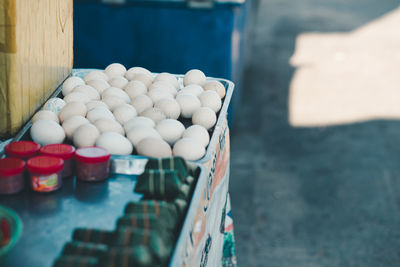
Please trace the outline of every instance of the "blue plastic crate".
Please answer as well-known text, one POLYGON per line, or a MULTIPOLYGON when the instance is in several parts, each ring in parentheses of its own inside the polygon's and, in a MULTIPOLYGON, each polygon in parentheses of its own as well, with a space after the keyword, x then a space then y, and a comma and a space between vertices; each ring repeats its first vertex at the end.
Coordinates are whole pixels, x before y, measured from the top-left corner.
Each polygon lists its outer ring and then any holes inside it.
POLYGON ((128 67, 137 66, 143 66, 154 72, 184 73, 189 70, 195 68, 203 70, 207 76, 218 77, 232 80, 236 85, 228 116, 228 122, 232 122, 234 112, 240 101, 243 70, 244 64, 244 42, 247 7, 246 2, 214 2, 212 6, 207 8, 192 8, 190 2, 195 4, 199 2, 169 1, 124 1, 74 0, 74 68, 104 68, 112 62, 119 62, 128 67), (120 4, 110 4, 104 2, 124 2, 120 4))

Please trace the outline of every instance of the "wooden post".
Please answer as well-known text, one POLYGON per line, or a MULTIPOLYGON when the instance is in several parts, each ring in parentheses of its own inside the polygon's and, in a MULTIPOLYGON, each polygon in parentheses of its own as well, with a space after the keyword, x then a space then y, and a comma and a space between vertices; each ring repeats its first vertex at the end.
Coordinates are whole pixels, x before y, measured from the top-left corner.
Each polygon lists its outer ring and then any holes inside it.
POLYGON ((19 129, 34 113, 71 72, 73 63, 73 0, 1 0, 0 5, 0 137, 7 137, 15 134, 19 129))

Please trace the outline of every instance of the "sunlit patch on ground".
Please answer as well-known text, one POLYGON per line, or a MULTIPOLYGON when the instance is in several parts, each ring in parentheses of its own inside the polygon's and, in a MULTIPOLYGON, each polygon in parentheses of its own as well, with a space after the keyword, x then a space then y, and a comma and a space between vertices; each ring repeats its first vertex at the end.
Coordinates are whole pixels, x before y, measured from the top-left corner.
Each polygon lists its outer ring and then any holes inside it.
POLYGON ((305 33, 298 36, 296 42, 296 48, 290 63, 297 68, 290 85, 289 96, 289 121, 292 126, 311 127, 316 126, 344 124, 377 119, 400 119, 400 7, 382 17, 351 32, 345 33, 305 33))

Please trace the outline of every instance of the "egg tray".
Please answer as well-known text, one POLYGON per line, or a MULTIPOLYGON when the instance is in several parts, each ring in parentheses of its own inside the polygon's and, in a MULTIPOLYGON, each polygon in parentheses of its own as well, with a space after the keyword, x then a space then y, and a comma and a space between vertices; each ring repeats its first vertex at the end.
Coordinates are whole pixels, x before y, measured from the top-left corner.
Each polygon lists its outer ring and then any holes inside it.
MULTIPOLYGON (((11 266, 25 266, 35 262, 50 263, 57 256, 65 242, 69 240, 71 231, 76 227, 98 227, 106 229, 112 229, 115 218, 121 215, 124 204, 128 201, 140 201, 141 195, 132 193, 132 189, 136 182, 136 176, 142 173, 149 158, 136 155, 121 156, 113 155, 111 161, 111 178, 103 183, 87 183, 79 182, 74 179, 66 179, 60 191, 47 194, 38 194, 29 190, 17 195, 7 196, 0 196, 0 204, 3 203, 17 211, 20 215, 26 226, 21 239, 9 257, 9 263, 19 263, 11 266), (27 250, 31 251, 29 260, 20 257, 21 253, 27 250), (56 224, 50 224, 50 220, 56 220, 56 224), (107 216, 104 216, 104 210, 107 210, 107 216), (94 220, 100 216, 103 220, 94 220), (47 242, 43 242, 46 237, 47 242), (47 251, 44 256, 43 251, 47 251), (123 174, 135 175, 128 176, 123 174)), ((226 129, 226 120, 227 112, 234 88, 234 84, 228 80, 211 78, 207 80, 218 80, 225 86, 226 92, 221 109, 218 114, 216 125, 210 131, 210 142, 203 158, 193 163, 202 169, 197 183, 171 259, 170 266, 178 266, 187 249, 186 242, 190 236, 197 209, 202 199, 202 195, 208 183, 208 170, 204 166, 211 159, 218 147, 220 139, 226 129)), ((32 124, 29 120, 15 137, 0 143, 0 157, 4 152, 4 146, 13 141, 24 140, 31 140, 29 131, 32 124)), ((82 76, 94 69, 74 69, 71 76, 82 76)), ((50 97, 56 97, 61 96, 61 85, 50 97)), ((182 82, 183 75, 175 75, 182 82)), ((191 122, 187 120, 182 122, 186 125, 191 122)), ((40 264, 40 266, 47 266, 47 264, 40 264)))
MULTIPOLYGON (((200 163, 204 163, 210 160, 213 152, 214 152, 218 143, 218 139, 224 127, 223 128, 227 115, 228 109, 232 96, 234 88, 234 83, 225 79, 207 77, 207 81, 216 80, 220 82, 224 85, 226 93, 222 101, 222 105, 220 110, 217 114, 217 120, 215 126, 208 131, 210 136, 210 141, 207 147, 205 155, 200 159, 193 162, 200 163)), ((139 174, 143 171, 145 163, 147 162, 147 157, 133 154, 129 155, 112 155, 111 160, 111 173, 130 174, 139 174)), ((29 131, 32 124, 30 119, 13 138, 0 142, 0 158, 4 152, 4 147, 9 143, 13 141, 26 140, 32 140, 29 131)), ((83 78, 88 72, 99 69, 73 69, 71 76, 77 76, 83 78)), ((56 97, 62 98, 62 86, 61 84, 49 98, 56 97)), ((181 121, 186 128, 192 124, 190 119, 180 118, 177 120, 181 121)), ((183 79, 184 75, 173 75, 177 78, 181 88, 183 87, 183 79)), ((72 144, 67 138, 64 143, 72 144)), ((153 73, 155 76, 157 73, 153 73)))

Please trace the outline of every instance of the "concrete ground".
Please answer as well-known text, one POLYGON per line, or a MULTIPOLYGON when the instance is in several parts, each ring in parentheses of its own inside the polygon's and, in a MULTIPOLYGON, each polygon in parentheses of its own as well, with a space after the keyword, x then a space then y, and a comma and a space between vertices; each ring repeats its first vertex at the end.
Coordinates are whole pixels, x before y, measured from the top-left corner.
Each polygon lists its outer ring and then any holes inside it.
POLYGON ((400 24, 393 28, 393 21, 399 21, 398 0, 264 0, 254 2, 254 11, 251 29, 252 46, 247 69, 241 107, 236 112, 235 124, 232 130, 231 163, 231 193, 238 261, 238 266, 400 266, 400 120, 400 83, 396 84, 396 76, 400 77, 399 59, 400 47, 397 42, 400 31, 400 24), (362 41, 368 48, 375 44, 379 48, 358 54, 361 43, 351 44, 341 41, 366 30, 369 34, 362 41), (370 72, 360 76, 360 67, 370 66, 370 72), (375 21, 390 21, 376 29, 375 21), (356 63, 372 54, 375 59, 370 58, 361 64, 356 63), (343 64, 343 60, 349 58, 353 65, 343 64), (375 51, 387 51, 388 58, 375 51), (383 94, 377 84, 377 80, 382 82, 383 94), (328 40, 324 49, 320 49, 324 40, 328 40), (329 59, 329 51, 333 52, 334 60, 329 59), (357 52, 360 60, 353 60, 357 52), (388 39, 381 39, 380 33, 388 39), (333 67, 338 62, 342 63, 333 67))

